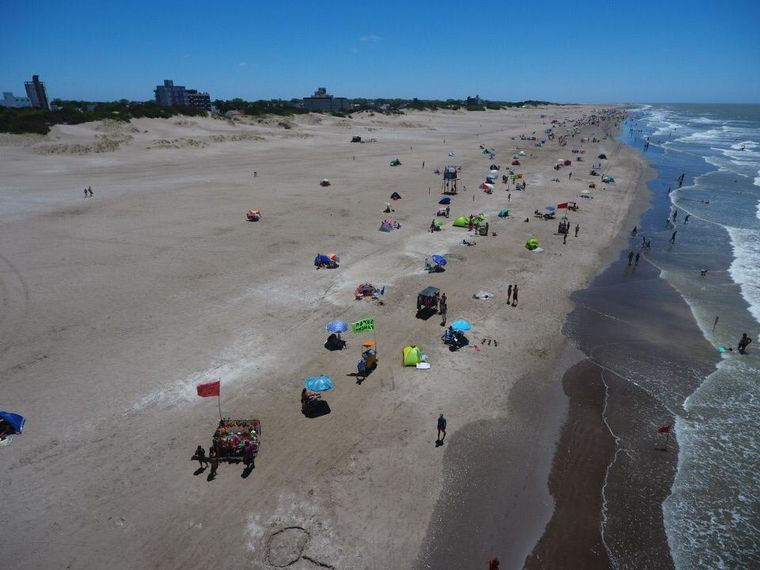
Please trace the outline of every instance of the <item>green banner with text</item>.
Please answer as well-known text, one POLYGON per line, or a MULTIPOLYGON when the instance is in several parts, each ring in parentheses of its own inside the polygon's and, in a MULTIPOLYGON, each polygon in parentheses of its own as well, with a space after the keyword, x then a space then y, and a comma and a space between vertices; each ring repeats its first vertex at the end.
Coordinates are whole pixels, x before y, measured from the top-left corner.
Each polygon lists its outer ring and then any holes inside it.
POLYGON ((375 325, 374 318, 367 318, 355 322, 351 325, 353 333, 357 333, 369 331, 374 331, 375 325))

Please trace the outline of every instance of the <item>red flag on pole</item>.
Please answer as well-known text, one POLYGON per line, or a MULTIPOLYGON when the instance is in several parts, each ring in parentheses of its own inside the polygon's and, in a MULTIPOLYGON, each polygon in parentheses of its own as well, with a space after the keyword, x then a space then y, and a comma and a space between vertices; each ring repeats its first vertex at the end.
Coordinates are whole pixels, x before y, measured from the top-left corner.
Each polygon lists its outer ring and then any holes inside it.
POLYGON ((658 428, 658 433, 670 433, 671 426, 667 424, 664 425, 658 428))
POLYGON ((218 380, 211 382, 197 385, 197 392, 200 397, 220 397, 220 382, 221 381, 218 380))

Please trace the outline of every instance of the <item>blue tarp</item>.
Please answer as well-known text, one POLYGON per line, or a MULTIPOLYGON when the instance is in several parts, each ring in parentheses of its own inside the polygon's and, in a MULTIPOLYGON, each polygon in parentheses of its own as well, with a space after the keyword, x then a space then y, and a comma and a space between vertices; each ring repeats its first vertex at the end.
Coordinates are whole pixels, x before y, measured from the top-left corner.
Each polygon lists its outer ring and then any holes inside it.
POLYGON ((438 204, 443 204, 445 205, 450 204, 451 200, 452 199, 448 196, 442 196, 439 200, 438 204))
POLYGON ((333 261, 327 256, 319 254, 315 257, 314 261, 314 265, 318 266, 321 262, 322 263, 330 265, 333 261))
POLYGON ((21 434, 26 421, 24 417, 18 414, 9 412, 1 411, 0 414, 0 420, 3 420, 9 424, 13 430, 13 433, 21 434))
POLYGON ((334 384, 329 376, 323 376, 311 377, 304 380, 304 386, 309 390, 316 392, 320 392, 327 391, 333 388, 334 384))

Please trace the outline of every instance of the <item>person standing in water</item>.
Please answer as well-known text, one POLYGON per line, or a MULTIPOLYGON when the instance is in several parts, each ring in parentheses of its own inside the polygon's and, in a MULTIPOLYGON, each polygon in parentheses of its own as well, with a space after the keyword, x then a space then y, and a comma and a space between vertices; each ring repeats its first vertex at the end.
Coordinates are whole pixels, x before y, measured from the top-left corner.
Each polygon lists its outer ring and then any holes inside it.
POLYGON ((749 337, 748 337, 747 333, 744 333, 738 343, 738 350, 740 354, 746 354, 746 350, 748 346, 753 340, 749 337))

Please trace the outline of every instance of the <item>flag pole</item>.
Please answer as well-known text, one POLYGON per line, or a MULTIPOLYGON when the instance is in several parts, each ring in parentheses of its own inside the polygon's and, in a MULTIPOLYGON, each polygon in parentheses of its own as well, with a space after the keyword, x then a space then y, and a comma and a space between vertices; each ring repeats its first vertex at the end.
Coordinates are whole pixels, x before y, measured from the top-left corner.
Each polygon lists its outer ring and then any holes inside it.
POLYGON ((219 390, 218 397, 218 406, 220 418, 220 422, 223 418, 222 417, 221 409, 220 396, 220 392, 219 390))

